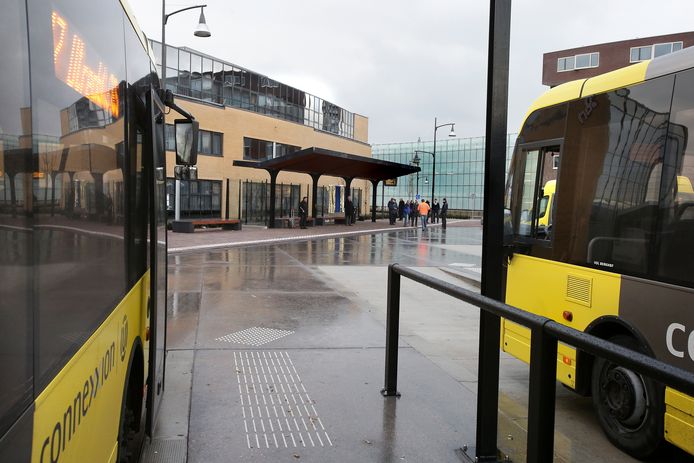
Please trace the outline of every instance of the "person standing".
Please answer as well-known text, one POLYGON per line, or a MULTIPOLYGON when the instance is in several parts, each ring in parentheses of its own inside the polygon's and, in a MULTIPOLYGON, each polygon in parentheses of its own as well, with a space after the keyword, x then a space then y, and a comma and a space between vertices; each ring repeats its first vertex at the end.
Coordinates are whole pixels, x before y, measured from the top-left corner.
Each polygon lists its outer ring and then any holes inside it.
POLYGON ((421 221, 423 231, 427 229, 427 224, 428 214, 430 210, 430 206, 426 203, 424 199, 423 198, 419 206, 420 221, 421 221))
POLYGON ((409 221, 409 216, 411 211, 410 208, 410 203, 408 202, 404 202, 403 209, 403 226, 407 228, 409 221))
POLYGON ((438 223, 440 208, 440 204, 439 206, 438 200, 434 200, 434 202, 432 208, 432 222, 430 223, 438 223))
POLYGON ((410 216, 411 226, 416 226, 417 216, 418 216, 417 205, 416 201, 412 200, 410 202, 410 216))
POLYGON ((398 204, 398 220, 403 220, 404 210, 405 201, 401 198, 398 204))
POLYGON ((300 227, 302 229, 306 229, 307 227, 308 201, 308 199, 305 195, 299 205, 300 227))
POLYGON ((354 214, 354 206, 350 196, 348 195, 347 195, 345 203, 345 222, 349 227, 350 225, 351 227, 354 214))
POLYGON ((391 198, 391 199, 388 204, 389 216, 389 221, 390 225, 394 225, 396 223, 397 215, 397 209, 398 207, 395 198, 391 198))
POLYGON ((446 230, 446 221, 448 208, 448 204, 446 198, 443 198, 443 202, 441 208, 440 214, 442 225, 442 229, 446 230))

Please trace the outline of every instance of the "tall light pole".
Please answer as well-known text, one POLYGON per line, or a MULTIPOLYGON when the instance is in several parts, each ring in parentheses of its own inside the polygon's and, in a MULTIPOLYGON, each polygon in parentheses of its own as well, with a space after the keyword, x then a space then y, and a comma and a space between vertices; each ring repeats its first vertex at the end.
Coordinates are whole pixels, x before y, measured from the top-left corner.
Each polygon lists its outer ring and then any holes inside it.
POLYGON ((435 165, 436 143, 436 138, 437 130, 442 127, 448 126, 452 127, 448 137, 455 137, 456 135, 454 131, 454 127, 455 123, 449 123, 437 125, 437 119, 435 116, 434 132, 433 149, 433 153, 429 153, 433 155, 432 179, 432 183, 431 204, 433 207, 435 188, 435 165))
MULTIPOLYGON (((166 91, 166 53, 165 28, 169 17, 181 12, 193 9, 200 8, 200 14, 199 23, 193 34, 198 37, 210 37, 211 34, 205 20, 204 9, 207 5, 197 5, 184 8, 175 11, 171 13, 167 14, 165 4, 166 0, 162 0, 162 23, 161 46, 162 51, 161 62, 161 88, 166 91)), ((180 179, 175 179, 175 215, 174 220, 180 221, 180 179)))
MULTIPOLYGON (((416 155, 419 153, 428 154, 432 155, 434 169, 435 167, 435 152, 431 152, 422 150, 415 150, 415 157, 419 160, 418 156, 416 155)), ((430 203, 433 206, 434 183, 433 182, 434 173, 432 168, 432 197, 430 203)), ((425 179, 425 184, 428 184, 428 179, 425 179)))

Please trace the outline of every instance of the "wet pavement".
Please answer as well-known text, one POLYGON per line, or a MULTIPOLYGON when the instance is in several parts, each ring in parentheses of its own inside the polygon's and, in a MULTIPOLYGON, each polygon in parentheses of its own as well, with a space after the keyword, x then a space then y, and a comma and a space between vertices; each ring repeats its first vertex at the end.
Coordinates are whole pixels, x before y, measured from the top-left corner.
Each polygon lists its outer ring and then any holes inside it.
MULTIPOLYGON (((462 221, 444 230, 435 227, 426 232, 411 229, 328 238, 175 253, 169 256, 169 290, 166 391, 154 439, 142 461, 228 462, 232 461, 387 462, 458 462, 457 449, 474 441, 479 310, 406 279, 402 279, 399 386, 401 399, 381 397, 384 373, 386 266, 394 261, 475 291, 469 283, 479 271, 481 251, 481 228, 462 221)), ((634 461, 607 443, 592 414, 589 398, 581 398, 557 385, 556 461, 634 461)), ((527 365, 502 353, 500 382, 499 447, 517 461, 525 461, 525 429, 527 425, 527 365)))

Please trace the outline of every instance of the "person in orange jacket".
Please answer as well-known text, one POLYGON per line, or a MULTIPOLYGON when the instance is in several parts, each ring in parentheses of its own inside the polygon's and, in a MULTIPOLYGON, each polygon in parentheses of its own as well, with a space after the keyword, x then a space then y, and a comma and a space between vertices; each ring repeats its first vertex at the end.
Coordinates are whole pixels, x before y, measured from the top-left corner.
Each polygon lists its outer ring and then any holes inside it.
POLYGON ((422 224, 422 230, 426 230, 427 228, 427 223, 428 215, 430 208, 429 204, 426 203, 424 199, 422 199, 420 204, 419 205, 418 210, 420 215, 420 219, 422 224))

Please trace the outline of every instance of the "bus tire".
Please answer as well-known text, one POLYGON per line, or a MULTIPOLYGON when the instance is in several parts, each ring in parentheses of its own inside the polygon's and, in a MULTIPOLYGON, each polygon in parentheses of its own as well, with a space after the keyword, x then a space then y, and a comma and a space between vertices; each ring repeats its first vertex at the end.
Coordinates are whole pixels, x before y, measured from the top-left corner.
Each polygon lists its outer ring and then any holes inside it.
MULTIPOLYGON (((601 426, 608 439, 617 447, 636 458, 645 459, 656 453, 663 444, 664 422, 664 386, 610 361, 597 357, 593 363, 591 386, 594 408, 601 426)), ((624 335, 617 335, 609 339, 609 341, 627 348, 644 353, 637 341, 632 337, 624 335)))
POLYGON ((138 458, 135 454, 134 449, 136 446, 137 433, 135 429, 136 423, 135 414, 131 408, 125 408, 119 429, 118 446, 118 452, 117 463, 134 463, 138 461, 138 458))
POLYGON ((142 423, 143 381, 143 362, 141 342, 138 337, 133 345, 126 375, 125 388, 123 394, 118 432, 118 448, 117 463, 137 463, 139 459, 139 452, 142 444, 144 427, 142 423))

